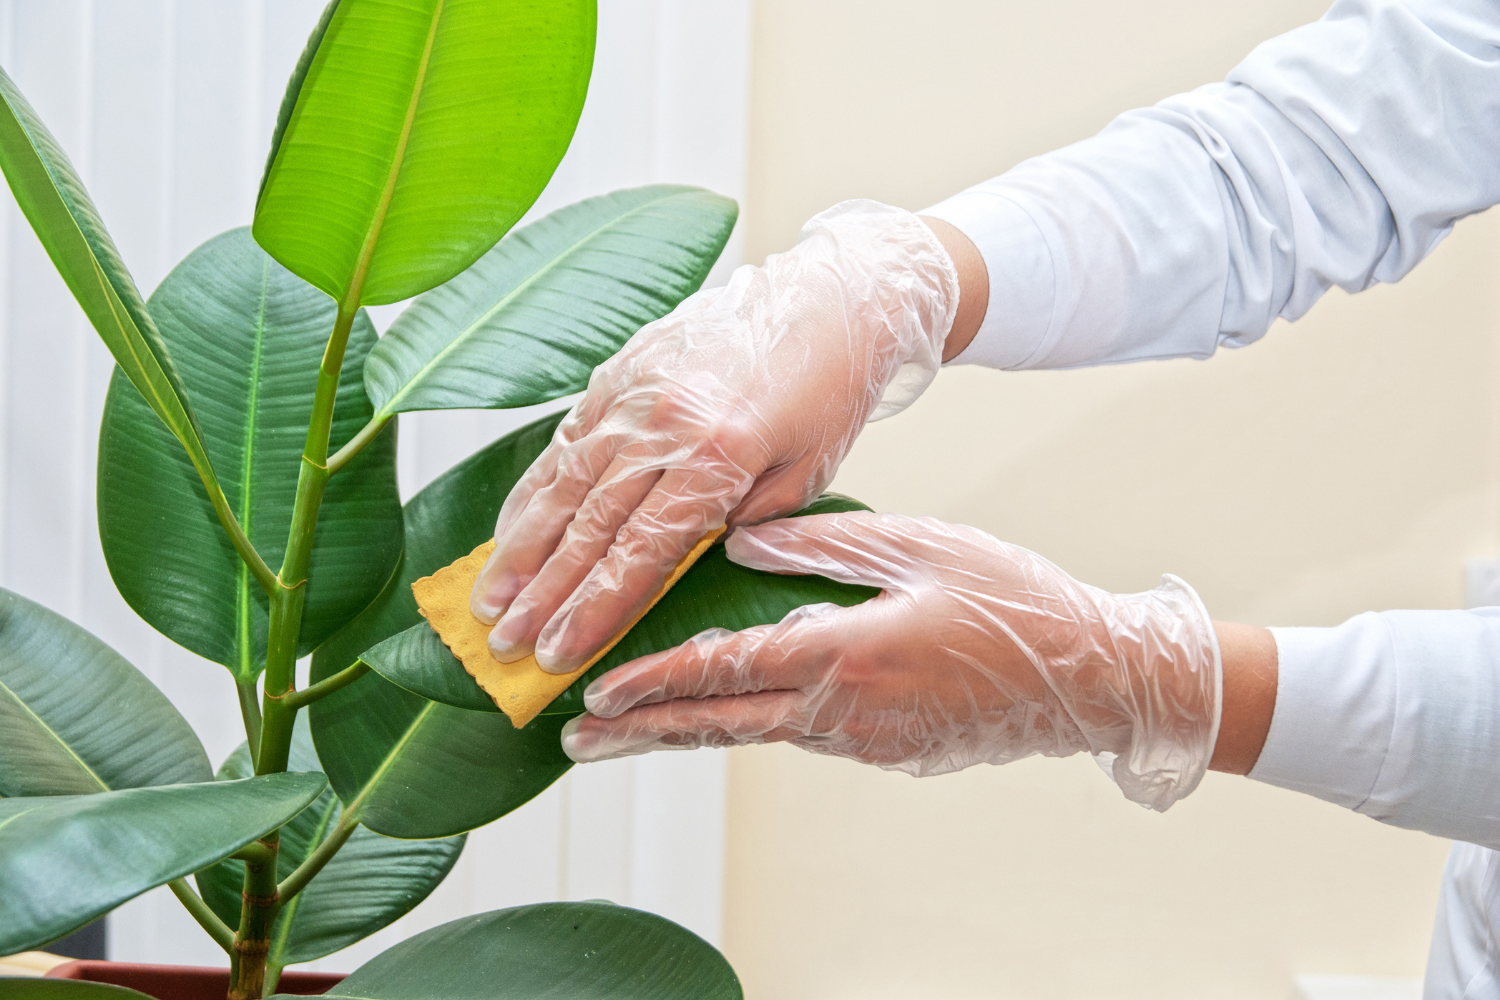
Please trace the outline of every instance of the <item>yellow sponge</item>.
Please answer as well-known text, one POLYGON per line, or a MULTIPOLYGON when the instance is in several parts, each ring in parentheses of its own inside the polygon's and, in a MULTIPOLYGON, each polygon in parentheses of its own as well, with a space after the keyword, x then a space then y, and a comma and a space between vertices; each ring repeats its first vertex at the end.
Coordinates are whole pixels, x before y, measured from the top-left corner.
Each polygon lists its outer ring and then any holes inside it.
POLYGON ((466 670, 518 729, 527 724, 580 676, 607 654, 726 530, 722 526, 706 535, 684 556, 645 608, 581 667, 567 674, 551 674, 541 668, 533 655, 512 663, 501 663, 490 654, 487 641, 492 627, 481 622, 470 612, 470 594, 476 578, 496 543, 490 539, 453 563, 411 584, 420 612, 466 670))

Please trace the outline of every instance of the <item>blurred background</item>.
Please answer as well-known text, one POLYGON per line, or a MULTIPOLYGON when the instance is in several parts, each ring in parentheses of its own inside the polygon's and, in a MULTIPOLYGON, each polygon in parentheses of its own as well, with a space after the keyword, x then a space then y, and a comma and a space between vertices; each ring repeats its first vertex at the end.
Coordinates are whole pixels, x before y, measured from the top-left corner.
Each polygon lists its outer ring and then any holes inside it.
MULTIPOLYGON (((1128 804, 1088 759, 1038 760, 921 780, 778 747, 659 756, 576 770, 539 800, 474 836, 450 881, 395 929, 321 965, 340 969, 432 922, 532 899, 601 896, 661 911, 721 944, 755 1000, 919 998, 1291 998, 1298 976, 1420 977, 1447 843, 1245 780, 1211 773, 1197 793, 1162 816, 1128 804)), ((833 486, 881 509, 961 521, 1039 551, 1085 581, 1122 592, 1147 589, 1166 571, 1193 582, 1216 617, 1262 624, 1333 625, 1365 609, 1463 607, 1465 561, 1500 554, 1499 226, 1492 214, 1465 221, 1408 280, 1351 297, 1335 290, 1295 327, 1280 322, 1259 344, 1211 358, 1068 372, 945 371, 915 407, 866 431, 833 486)), ((1030 157, 1092 134, 1120 112, 1220 78, 1260 41, 1321 15, 1323 0, 927 0, 600 0, 599 60, 577 141, 538 210, 615 187, 660 180, 704 184, 742 199, 742 218, 724 266, 786 248, 808 216, 843 198, 870 197, 916 210, 1030 157)), ((0 0, 0 58, 73 155, 144 290, 208 235, 247 222, 277 100, 320 0, 0 0)), ((109 363, 11 205, 0 243, 0 583, 76 618, 121 649, 173 695, 219 760, 239 738, 228 675, 157 638, 113 594, 92 523, 92 451, 109 363)), ((403 421, 402 482, 407 493, 529 414, 448 414, 403 421)), ((187 920, 148 896, 110 923, 112 958, 211 961, 214 949, 187 920)))

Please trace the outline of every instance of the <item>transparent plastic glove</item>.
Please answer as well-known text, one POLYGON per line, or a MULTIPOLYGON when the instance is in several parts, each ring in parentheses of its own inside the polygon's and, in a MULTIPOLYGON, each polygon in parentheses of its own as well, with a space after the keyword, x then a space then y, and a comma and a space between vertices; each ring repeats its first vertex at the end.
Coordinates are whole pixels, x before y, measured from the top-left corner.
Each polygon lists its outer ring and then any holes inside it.
POLYGON ((656 750, 780 741, 921 776, 1036 755, 1065 756, 1085 750, 1101 756, 1128 798, 1161 811, 1194 789, 1205 772, 1216 740, 1221 698, 1219 653, 1211 621, 1191 587, 1169 575, 1150 593, 1117 595, 1077 582, 1050 562, 971 528, 894 515, 834 514, 781 520, 735 531, 726 545, 732 561, 769 572, 811 574, 882 588, 880 596, 852 608, 821 604, 799 608, 778 624, 731 632, 709 629, 680 647, 630 662, 597 679, 585 692, 586 713, 563 729, 563 748, 574 761, 586 762, 656 750))
POLYGON ((907 405, 935 375, 960 297, 955 267, 931 229, 909 212, 862 200, 844 203, 810 220, 796 248, 735 272, 727 287, 699 292, 635 335, 620 353, 594 371, 586 396, 560 425, 552 442, 510 493, 497 520, 495 549, 474 586, 470 606, 479 620, 497 623, 490 636, 491 651, 504 663, 534 652, 543 668, 562 674, 582 664, 644 606, 679 559, 707 532, 722 525, 753 523, 798 509, 822 491, 865 422, 907 405))

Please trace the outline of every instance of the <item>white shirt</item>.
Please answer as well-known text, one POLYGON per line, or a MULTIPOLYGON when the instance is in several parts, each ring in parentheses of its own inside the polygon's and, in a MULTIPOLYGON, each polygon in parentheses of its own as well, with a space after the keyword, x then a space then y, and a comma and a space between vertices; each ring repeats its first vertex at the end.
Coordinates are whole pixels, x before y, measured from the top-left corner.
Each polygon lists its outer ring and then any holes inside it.
MULTIPOLYGON (((975 341, 954 361, 1003 368, 1060 368, 1174 357, 1207 357, 1221 344, 1238 347, 1259 339, 1277 316, 1295 321, 1334 284, 1351 292, 1401 278, 1439 243, 1458 219, 1500 202, 1500 0, 1340 0, 1323 19, 1260 45, 1226 80, 1121 116, 1096 137, 1021 164, 924 212, 950 221, 974 241, 989 268, 990 307, 975 341)), ((1276 629, 1281 674, 1273 723, 1252 777, 1333 801, 1387 823, 1461 840, 1450 858, 1429 961, 1427 999, 1500 998, 1500 853, 1500 763, 1500 610, 1364 614, 1334 629, 1276 629)))

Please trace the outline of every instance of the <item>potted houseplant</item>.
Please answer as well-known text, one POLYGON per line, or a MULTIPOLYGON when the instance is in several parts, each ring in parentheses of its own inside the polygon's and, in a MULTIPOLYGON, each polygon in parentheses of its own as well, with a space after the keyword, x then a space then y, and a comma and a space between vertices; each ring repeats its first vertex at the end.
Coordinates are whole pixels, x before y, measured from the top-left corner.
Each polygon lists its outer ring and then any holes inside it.
MULTIPOLYGON (((578 391, 631 334, 699 288, 736 222, 733 201, 696 188, 657 186, 621 191, 566 207, 512 233, 567 149, 588 87, 595 32, 594 0, 332 0, 309 40, 280 110, 251 228, 230 230, 191 252, 144 302, 65 155, 9 78, 0 73, 0 167, 49 256, 117 361, 104 412, 98 460, 98 522, 107 564, 121 595, 151 626, 234 675, 247 739, 214 773, 196 736, 164 696, 134 667, 80 627, 16 594, 0 591, 0 955, 38 947, 165 883, 228 956, 229 972, 207 992, 248 1000, 276 991, 284 967, 326 955, 380 929, 424 899, 453 866, 467 832, 520 807, 569 769, 558 738, 589 680, 625 660, 679 643, 703 629, 771 623, 806 602, 866 600, 868 589, 744 570, 713 550, 590 673, 519 730, 497 711, 419 616, 409 585, 483 542, 510 487, 549 440, 559 415, 523 427, 455 466, 402 507, 394 478, 399 413, 425 409, 526 406, 578 391), (362 307, 421 297, 378 339, 362 307), (295 661, 311 653, 311 684, 295 688, 295 661)), ((661 917, 600 902, 540 904, 468 917, 424 932, 386 951, 346 979, 339 993, 379 1000, 538 996, 739 997, 735 974, 711 946, 661 917)), ((90 1000, 121 988, 74 980, 0 979, 0 996, 90 1000)), ((852 509, 855 502, 829 494, 808 510, 852 509)))

